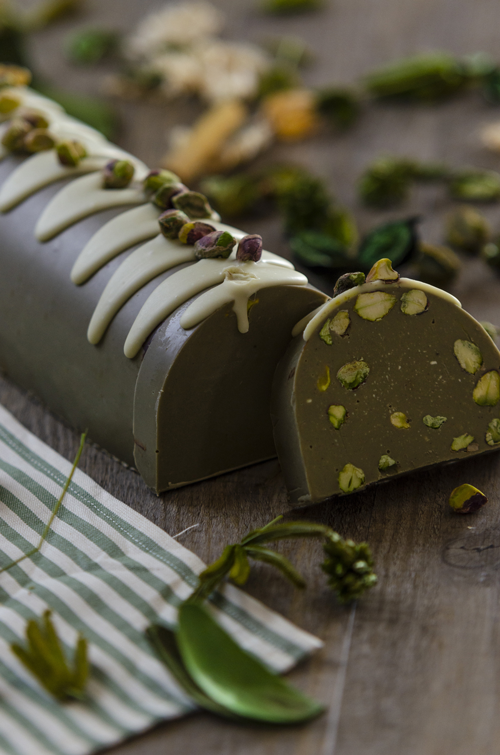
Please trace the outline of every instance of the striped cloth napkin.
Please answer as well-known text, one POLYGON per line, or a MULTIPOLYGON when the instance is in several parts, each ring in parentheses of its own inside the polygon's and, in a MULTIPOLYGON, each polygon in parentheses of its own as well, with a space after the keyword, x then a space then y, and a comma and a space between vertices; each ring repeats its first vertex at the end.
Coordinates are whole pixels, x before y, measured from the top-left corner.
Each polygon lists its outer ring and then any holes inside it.
MULTIPOLYGON (((143 633, 149 623, 159 620, 170 626, 175 625, 177 606, 192 592, 204 563, 162 530, 99 487, 93 480, 78 469, 41 551, 0 575, 0 753, 7 755, 84 755, 114 744, 159 722, 181 716, 194 708, 153 653, 143 633), (89 640, 91 668, 87 701, 61 705, 47 695, 12 654, 9 643, 23 642, 27 619, 39 617, 47 607, 53 610, 54 623, 67 652, 72 652, 79 631, 89 640)), ((30 550, 37 543, 71 469, 71 464, 20 425, 7 411, 0 407, 0 568, 30 550)), ((211 600, 210 609, 238 643, 278 672, 286 671, 300 659, 321 646, 320 640, 302 631, 233 586, 228 585, 211 600)))

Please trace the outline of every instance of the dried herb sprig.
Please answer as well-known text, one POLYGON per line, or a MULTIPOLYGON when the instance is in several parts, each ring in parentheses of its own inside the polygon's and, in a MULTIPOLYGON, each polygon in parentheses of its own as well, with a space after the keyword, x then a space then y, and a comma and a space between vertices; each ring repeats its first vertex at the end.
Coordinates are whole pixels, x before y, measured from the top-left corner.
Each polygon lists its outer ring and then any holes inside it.
POLYGON ((76 645, 72 665, 68 662, 51 618, 51 611, 46 609, 40 622, 33 619, 29 620, 26 627, 27 648, 15 643, 11 645, 11 650, 45 690, 58 700, 62 702, 72 699, 83 699, 85 687, 89 672, 87 640, 79 634, 76 645))

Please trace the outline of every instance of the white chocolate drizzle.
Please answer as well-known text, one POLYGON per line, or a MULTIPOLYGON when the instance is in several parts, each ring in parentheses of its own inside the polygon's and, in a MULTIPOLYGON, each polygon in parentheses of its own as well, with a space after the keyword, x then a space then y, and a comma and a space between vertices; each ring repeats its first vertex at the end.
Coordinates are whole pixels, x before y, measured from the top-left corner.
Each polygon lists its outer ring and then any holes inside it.
POLYGON ((129 204, 144 204, 146 200, 143 190, 134 186, 122 189, 104 189, 102 185, 102 174, 99 172, 78 178, 62 188, 52 199, 45 208, 35 227, 35 236, 40 241, 47 241, 78 221, 94 213, 111 208, 129 204))
POLYGON ((422 290, 426 293, 445 299, 449 303, 460 308, 462 307, 461 302, 454 296, 443 290, 423 282, 411 279, 401 278, 399 281, 391 284, 376 280, 350 289, 329 300, 322 306, 296 324, 292 331, 293 338, 300 333, 303 328, 303 337, 305 341, 308 341, 318 327, 330 313, 352 298, 364 293, 372 292, 381 288, 388 291, 395 288, 414 289, 422 290))
POLYGON ((83 249, 75 262, 71 272, 71 280, 79 286, 117 255, 136 244, 158 235, 158 217, 161 211, 150 202, 122 213, 106 223, 92 236, 83 249))
POLYGON ((133 358, 151 333, 167 316, 190 298, 213 286, 216 286, 190 305, 181 318, 181 327, 187 329, 193 327, 229 301, 234 301, 233 307, 238 319, 239 332, 246 332, 248 328, 247 306, 249 297, 262 288, 278 285, 301 286, 307 284, 307 278, 300 273, 269 261, 251 262, 238 262, 232 259, 204 259, 173 274, 159 285, 146 301, 136 318, 125 342, 124 352, 127 357, 133 358))

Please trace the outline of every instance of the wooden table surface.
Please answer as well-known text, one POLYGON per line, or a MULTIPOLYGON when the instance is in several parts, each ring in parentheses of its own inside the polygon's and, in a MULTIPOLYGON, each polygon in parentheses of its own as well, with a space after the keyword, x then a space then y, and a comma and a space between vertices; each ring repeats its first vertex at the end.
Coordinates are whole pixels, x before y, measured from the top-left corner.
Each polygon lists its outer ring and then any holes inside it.
MULTIPOLYGON (((118 755, 158 755, 163 753, 218 755, 493 755, 500 753, 500 635, 499 610, 500 521, 499 504, 500 458, 494 455, 423 473, 336 502, 302 510, 298 516, 329 524, 345 536, 371 543, 380 584, 353 608, 339 607, 328 590, 318 566, 321 548, 307 543, 285 548, 308 578, 308 590, 298 592, 266 568, 254 568, 247 590, 325 641, 324 650, 290 674, 291 681, 329 706, 325 715, 309 725, 292 728, 241 726, 200 714, 163 725, 112 750, 118 755), (467 481, 486 492, 490 503, 475 516, 459 517, 450 513, 447 502, 451 489, 467 481)), ((333 0, 320 12, 286 19, 266 18, 256 10, 256 0, 217 0, 216 5, 228 12, 228 38, 256 40, 283 33, 300 35, 316 51, 316 62, 304 75, 310 84, 350 83, 372 67, 399 55, 444 48, 460 55, 483 50, 499 58, 500 4, 495 0, 333 0)), ((367 229, 383 219, 417 212, 423 215, 423 236, 430 241, 441 241, 444 215, 449 206, 441 189, 427 188, 415 191, 410 205, 398 213, 369 213, 356 203, 354 182, 366 164, 382 152, 500 169, 500 159, 482 149, 477 133, 481 125, 500 118, 500 111, 485 104, 476 92, 440 106, 369 106, 357 126, 343 136, 323 136, 291 146, 276 147, 273 156, 300 161, 327 180, 341 202, 355 210, 362 228, 367 229)), ((182 543, 207 561, 216 558, 225 543, 237 541, 249 528, 261 525, 287 508, 285 491, 277 460, 157 497, 146 488, 139 476, 90 446, 85 450, 80 467, 102 486, 173 535, 195 523, 200 525, 182 536, 182 543)), ((186 123, 200 110, 192 103, 163 107, 154 104, 118 103, 124 122, 119 142, 154 166, 165 149, 165 131, 174 123, 186 123)), ((79 444, 76 436, 37 402, 6 381, 0 381, 0 402, 34 433, 71 460, 79 444)), ((31 52, 41 72, 76 91, 97 92, 101 70, 69 67, 60 51, 60 42, 76 22, 67 22, 34 37, 31 52)), ((453 291, 475 317, 500 323, 500 281, 478 262, 469 261, 453 291)), ((158 6, 157 0, 95 0, 79 23, 130 29, 144 12, 158 6)), ((277 219, 263 219, 247 230, 263 234, 268 249, 287 255, 277 219)), ((494 226, 500 232, 500 207, 485 209, 494 226)))

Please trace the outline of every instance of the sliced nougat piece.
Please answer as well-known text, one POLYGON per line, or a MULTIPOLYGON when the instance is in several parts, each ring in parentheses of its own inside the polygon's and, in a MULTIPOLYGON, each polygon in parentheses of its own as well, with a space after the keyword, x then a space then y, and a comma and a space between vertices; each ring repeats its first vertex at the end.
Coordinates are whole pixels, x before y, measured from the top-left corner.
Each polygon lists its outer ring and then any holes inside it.
POLYGON ((345 291, 327 302, 291 344, 276 373, 273 392, 273 419, 275 440, 291 501, 300 505, 363 489, 368 485, 431 465, 462 459, 500 447, 500 352, 482 326, 462 309, 457 299, 436 288, 408 279, 372 281, 345 291))

